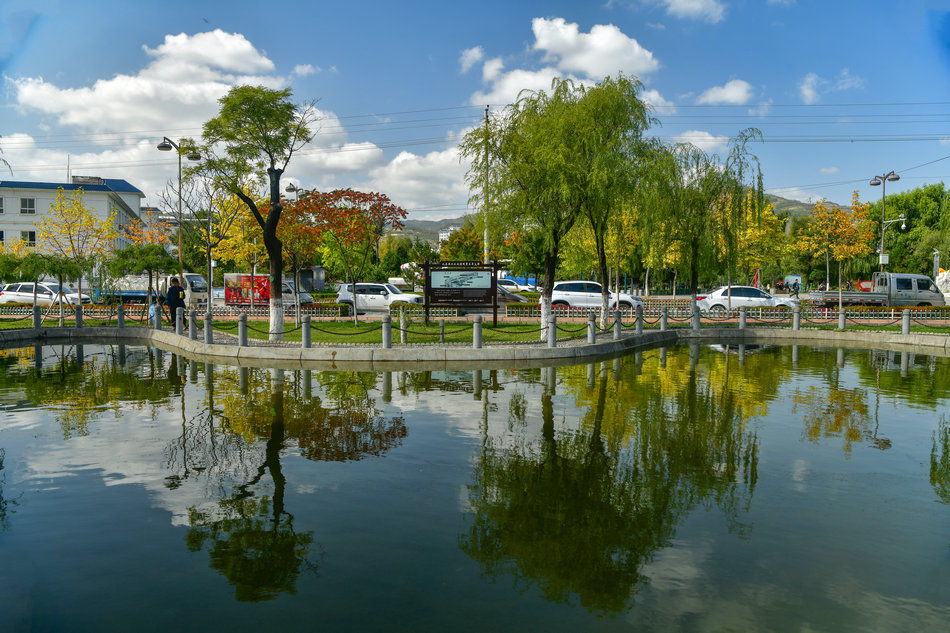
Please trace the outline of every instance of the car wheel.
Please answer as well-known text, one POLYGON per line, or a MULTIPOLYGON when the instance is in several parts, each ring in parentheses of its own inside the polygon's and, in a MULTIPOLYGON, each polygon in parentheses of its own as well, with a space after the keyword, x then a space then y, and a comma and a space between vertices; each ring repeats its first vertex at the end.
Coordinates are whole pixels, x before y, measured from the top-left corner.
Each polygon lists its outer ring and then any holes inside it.
POLYGON ((929 303, 923 302, 918 304, 918 307, 929 307, 930 305, 929 303))
POLYGON ((725 316, 726 312, 726 306, 719 304, 717 304, 710 307, 708 311, 711 314, 717 317, 721 317, 725 316))
POLYGON ((570 307, 569 304, 563 301, 556 301, 552 303, 552 308, 565 309, 570 307))
POLYGON ((623 309, 632 310, 634 309, 634 307, 631 303, 627 302, 620 302, 620 309, 623 310, 623 309))

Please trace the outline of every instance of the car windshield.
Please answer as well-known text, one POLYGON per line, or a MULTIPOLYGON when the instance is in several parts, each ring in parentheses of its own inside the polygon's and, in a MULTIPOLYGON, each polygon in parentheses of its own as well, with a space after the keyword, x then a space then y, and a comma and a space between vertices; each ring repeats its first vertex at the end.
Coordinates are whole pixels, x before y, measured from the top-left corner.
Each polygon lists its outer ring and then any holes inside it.
POLYGON ((48 283, 44 285, 53 293, 56 294, 69 294, 74 292, 74 290, 67 286, 60 287, 59 284, 48 283))
POLYGON ((207 292, 207 283, 205 279, 202 275, 194 274, 188 274, 184 276, 188 282, 192 291, 195 292, 207 292))
POLYGON ((385 284, 385 286, 389 291, 390 293, 395 294, 402 294, 402 292, 395 286, 391 284, 385 284))

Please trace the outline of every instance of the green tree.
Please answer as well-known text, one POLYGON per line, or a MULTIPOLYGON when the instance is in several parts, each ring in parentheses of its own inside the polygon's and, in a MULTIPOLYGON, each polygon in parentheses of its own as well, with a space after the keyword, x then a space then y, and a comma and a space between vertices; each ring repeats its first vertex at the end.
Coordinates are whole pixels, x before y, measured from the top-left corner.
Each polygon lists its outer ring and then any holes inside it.
POLYGON ((458 230, 454 231, 440 248, 439 257, 441 261, 481 261, 483 247, 482 238, 471 221, 467 221, 458 230))
POLYGON ((697 292, 700 270, 719 265, 716 255, 716 245, 722 239, 735 242, 732 232, 738 230, 740 222, 728 218, 741 217, 745 191, 755 185, 758 173, 758 160, 748 149, 749 142, 762 138, 760 132, 750 127, 731 141, 728 153, 725 159, 687 143, 673 146, 655 146, 647 173, 646 200, 644 204, 644 231, 646 241, 669 244, 675 259, 688 273, 690 289, 693 294, 697 292), (725 230, 729 235, 720 235, 725 230))
POLYGON ((516 102, 489 119, 481 126, 466 134, 460 145, 461 153, 472 162, 466 177, 471 190, 470 203, 484 210, 496 225, 527 227, 541 238, 544 249, 544 289, 541 302, 541 339, 545 337, 551 314, 551 294, 562 241, 583 210, 584 179, 587 173, 577 131, 584 128, 582 117, 586 114, 577 105, 585 91, 571 80, 554 79, 550 91, 523 91, 516 102))
MULTIPOLYGON (((280 180, 293 155, 313 138, 309 127, 316 117, 312 103, 299 107, 291 103, 291 89, 276 90, 258 86, 237 86, 219 100, 221 108, 218 115, 205 123, 203 133, 204 146, 201 153, 205 160, 191 173, 203 173, 211 177, 218 186, 241 199, 261 227, 263 241, 268 256, 271 288, 277 289, 282 287, 283 260, 282 243, 278 236, 278 227, 283 209, 280 180), (257 202, 245 192, 247 181, 256 179, 266 181, 270 202, 264 210, 258 208, 257 202)), ((270 296, 270 340, 283 340, 283 306, 281 292, 272 292, 270 296)))

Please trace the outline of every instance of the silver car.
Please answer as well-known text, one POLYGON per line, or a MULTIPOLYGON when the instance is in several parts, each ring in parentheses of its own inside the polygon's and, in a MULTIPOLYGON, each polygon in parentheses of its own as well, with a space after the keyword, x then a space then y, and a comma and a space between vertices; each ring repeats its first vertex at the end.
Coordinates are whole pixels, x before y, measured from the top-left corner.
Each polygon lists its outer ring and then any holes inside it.
POLYGON ((726 312, 729 308, 736 309, 741 307, 752 308, 786 308, 791 309, 798 304, 798 300, 786 298, 777 298, 755 287, 743 286, 732 286, 729 293, 729 287, 717 288, 708 294, 697 296, 697 305, 703 312, 726 312))
MULTIPOLYGON (((564 281, 555 283, 552 289, 552 307, 562 307, 599 308, 602 304, 602 287, 600 283, 589 281, 578 280, 576 281, 564 281)), ((642 306, 643 302, 640 298, 624 293, 617 294, 612 292, 609 295, 609 307, 614 308, 619 304, 620 309, 632 309, 638 305, 642 306)))
MULTIPOLYGON (((59 284, 52 282, 41 282, 36 285, 36 304, 40 306, 48 306, 61 303, 68 305, 77 305, 80 301, 80 294, 65 286, 60 288, 59 284)), ((34 298, 34 282, 26 282, 6 284, 0 292, 0 304, 25 304, 32 305, 34 298)), ((90 295, 82 294, 81 299, 81 304, 90 304, 92 301, 90 295)))

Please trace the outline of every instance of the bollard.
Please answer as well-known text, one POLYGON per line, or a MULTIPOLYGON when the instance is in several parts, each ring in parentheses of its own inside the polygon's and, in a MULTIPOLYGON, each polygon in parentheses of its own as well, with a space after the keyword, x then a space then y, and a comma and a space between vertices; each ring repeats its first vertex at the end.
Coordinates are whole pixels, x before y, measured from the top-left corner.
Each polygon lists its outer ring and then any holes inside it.
POLYGON ((392 396, 392 371, 387 371, 382 373, 382 401, 386 403, 391 402, 392 396))
POLYGON ((800 306, 796 305, 792 309, 792 330, 796 331, 800 330, 800 325, 801 313, 800 306))
POLYGON ((213 344, 214 340, 213 335, 213 327, 212 314, 210 310, 205 313, 204 324, 204 338, 206 344, 213 344))
POLYGON ((793 345, 791 351, 792 359, 792 363, 793 367, 797 367, 799 359, 799 345, 793 345))
POLYGON ((400 344, 407 344, 407 321, 405 309, 400 306, 399 311, 400 344))
POLYGON ((183 309, 179 307, 173 310, 173 320, 175 327, 175 332, 178 336, 183 334, 183 309))
POLYGON ((846 309, 842 308, 839 312, 838 317, 838 330, 844 331, 846 327, 846 309))
POLYGON ((908 377, 909 363, 910 354, 906 351, 902 351, 900 354, 900 374, 902 378, 908 377))
POLYGON ((701 326, 701 314, 700 310, 698 306, 694 304, 692 307, 692 313, 691 326, 694 331, 699 331, 701 326))
POLYGON ((311 315, 303 315, 301 322, 301 342, 303 350, 311 348, 311 315))
POLYGON ((557 343, 557 316, 552 314, 550 318, 547 334, 547 347, 552 348, 556 347, 557 343))
POLYGON ((644 322, 643 317, 643 308, 642 304, 638 304, 635 309, 636 319, 636 325, 635 332, 638 336, 643 334, 643 326, 644 322))
POLYGON ((247 319, 247 314, 243 312, 239 315, 238 326, 238 346, 248 346, 247 319))
POLYGON ((75 324, 77 329, 83 327, 83 312, 82 305, 80 304, 75 307, 75 324))
POLYGON ((739 366, 744 366, 745 362, 746 346, 740 343, 738 346, 738 362, 739 366))
POLYGON ((621 314, 618 309, 615 313, 615 317, 613 327, 613 340, 619 340, 621 337, 621 329, 622 325, 621 318, 621 314))
POLYGON ((742 305, 739 309, 739 329, 742 330, 746 329, 747 315, 747 307, 742 305))
POLYGON ((192 340, 197 340, 197 312, 193 307, 189 316, 189 338, 192 340))
POLYGON ((384 349, 388 349, 392 348, 391 314, 384 314, 382 320, 382 345, 384 349))
POLYGON ((473 318, 473 349, 479 349, 482 347, 482 319, 481 315, 475 315, 473 318))
POLYGON ((124 304, 120 303, 117 308, 117 328, 125 328, 125 311, 124 304))
POLYGON ((595 320, 595 316, 593 312, 590 312, 588 318, 587 340, 588 344, 594 344, 596 341, 595 335, 596 329, 595 320))
POLYGON ((660 330, 665 332, 668 328, 668 323, 669 307, 662 307, 660 315, 660 330))
POLYGON ((445 320, 440 318, 439 323, 439 342, 444 344, 445 340, 445 320))
POLYGON ((659 361, 660 367, 665 369, 667 365, 667 348, 665 347, 660 348, 659 361))
POLYGON ((910 310, 905 308, 902 312, 902 334, 906 335, 910 334, 910 310))
POLYGON ((38 306, 33 306, 33 328, 36 329, 40 328, 41 324, 42 316, 42 309, 38 306))
POLYGON ((477 400, 481 400, 482 388, 482 373, 480 369, 476 369, 478 370, 473 370, 473 399, 477 400))

